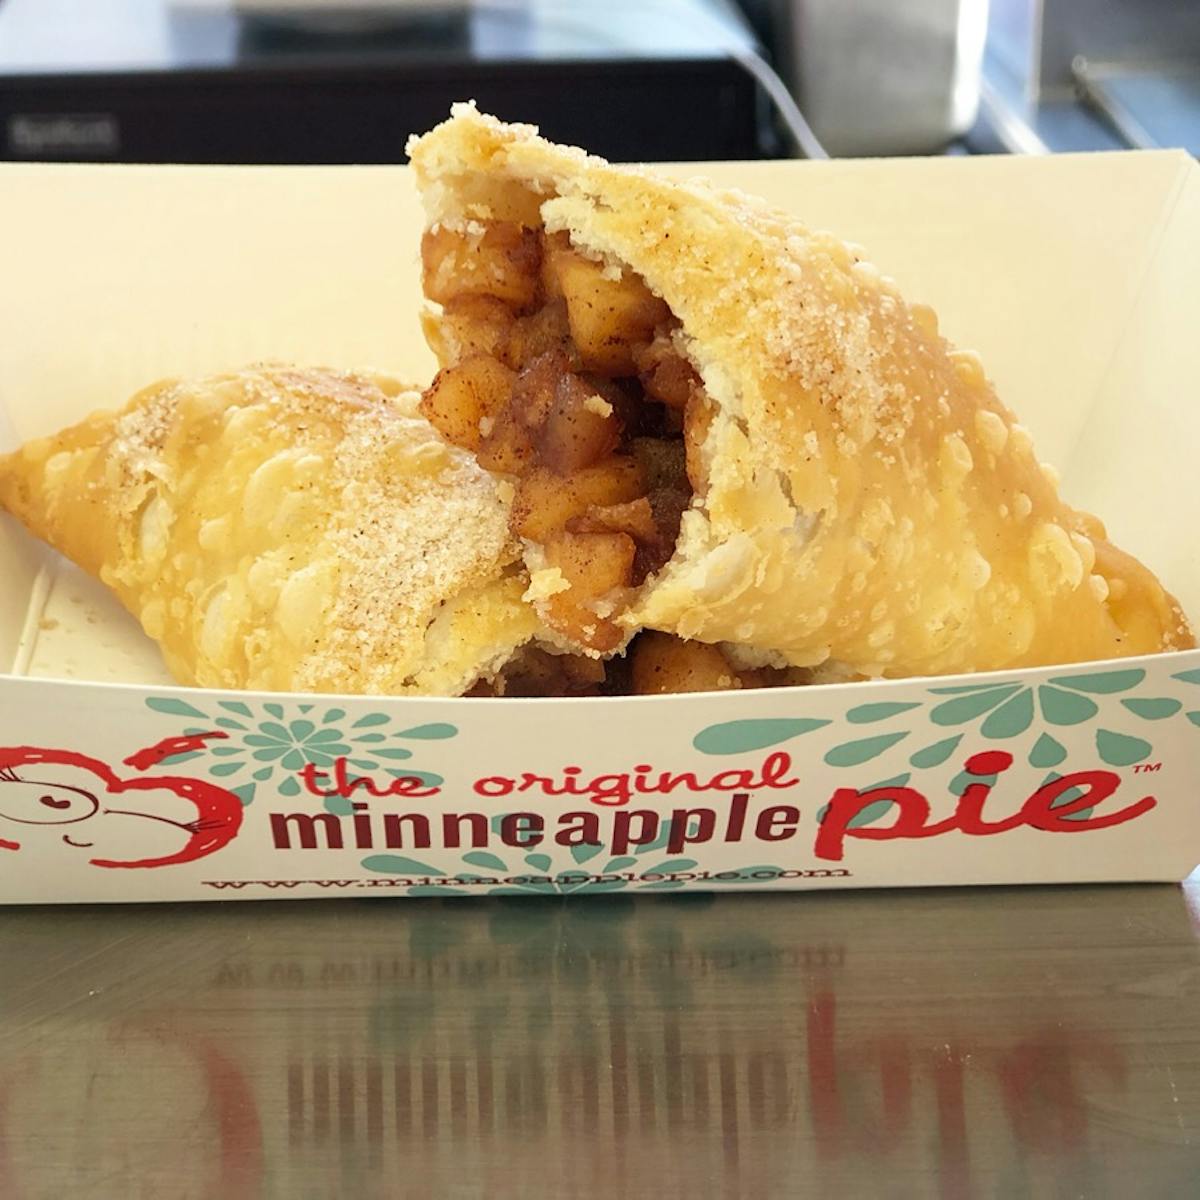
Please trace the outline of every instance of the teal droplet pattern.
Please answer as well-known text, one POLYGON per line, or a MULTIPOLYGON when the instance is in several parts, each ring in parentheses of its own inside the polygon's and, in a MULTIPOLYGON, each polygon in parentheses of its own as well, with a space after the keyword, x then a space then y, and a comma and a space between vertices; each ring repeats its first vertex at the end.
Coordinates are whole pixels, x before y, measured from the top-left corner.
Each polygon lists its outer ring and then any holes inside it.
POLYGON ((846 767, 859 765, 876 757, 909 736, 909 730, 896 732, 852 741, 834 747, 825 754, 824 761, 829 765, 837 767, 846 767))
POLYGON ((491 870, 495 870, 503 872, 508 871, 505 862, 494 854, 482 851, 474 851, 463 855, 463 861, 473 866, 491 870))
POLYGON ((986 737, 994 739, 1005 739, 1014 737, 1026 731, 1032 722, 1034 714, 1033 695, 1029 689, 1023 689, 988 715, 981 727, 981 733, 986 737))
POLYGON ((711 726, 698 733, 693 740, 694 747, 704 754, 723 755, 751 752, 777 745, 831 724, 831 720, 806 718, 734 720, 711 726))
POLYGON ((402 730, 393 736, 424 740, 435 740, 451 738, 457 736, 458 728, 450 723, 431 723, 402 730))
POLYGON ((1038 697, 1043 715, 1049 723, 1058 726, 1072 726, 1089 720, 1099 712, 1097 704, 1085 696, 1078 695, 1047 684, 1038 687, 1038 697))
POLYGON ((1111 694, 1128 690, 1142 682, 1146 673, 1144 669, 1127 669, 1090 674, 1056 677, 1051 682, 1067 688, 1094 694, 1111 694))
POLYGON ((352 728, 367 728, 379 725, 386 724, 390 719, 386 713, 372 713, 365 715, 354 722, 352 728))
POLYGON ((1067 755, 1065 748, 1054 737, 1044 732, 1034 745, 1030 752, 1028 761, 1032 766, 1040 768, 1054 767, 1063 762, 1067 755))
POLYGON ((204 718, 205 714, 193 706, 177 698, 171 697, 149 697, 146 701, 147 706, 153 710, 163 714, 204 718))
POLYGON ((1183 707, 1180 701, 1168 698, 1126 698, 1121 700, 1121 705, 1134 714, 1147 720, 1161 720, 1173 716, 1183 707))
POLYGON ((846 713, 846 720, 853 724, 864 724, 877 722, 921 706, 919 702, 881 702, 861 705, 851 709, 846 713))
POLYGON ((983 683, 975 683, 934 687, 929 689, 931 695, 957 695, 992 690, 1003 687, 1010 687, 1015 690, 1021 684, 1015 684, 1010 681, 990 681, 983 683))
POLYGON ((1020 690, 1020 685, 1009 685, 966 694, 952 700, 938 704, 930 711, 930 719, 936 724, 945 726, 962 724, 975 719, 997 707, 1020 690))
MULTIPOLYGON (((446 873, 430 865, 402 856, 389 854, 370 855, 362 860, 362 867, 375 872, 405 875, 423 875, 433 877, 441 877, 446 873)), ((441 888, 437 892, 441 895, 441 888)))
POLYGON ((959 734, 932 744, 913 754, 908 760, 911 766, 921 769, 928 769, 942 764, 949 758, 962 740, 963 735, 959 734))
POLYGON ((1143 739, 1104 729, 1099 729, 1096 734, 1096 746, 1102 760, 1109 765, 1120 766, 1128 766, 1146 759, 1152 751, 1152 745, 1143 739))

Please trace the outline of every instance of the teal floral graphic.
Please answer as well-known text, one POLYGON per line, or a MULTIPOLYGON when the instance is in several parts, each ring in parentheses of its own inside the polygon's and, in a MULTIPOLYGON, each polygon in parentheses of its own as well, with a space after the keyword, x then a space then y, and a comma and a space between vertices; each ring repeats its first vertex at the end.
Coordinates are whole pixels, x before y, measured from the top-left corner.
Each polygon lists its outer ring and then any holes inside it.
MULTIPOLYGON (((1035 768, 1052 768, 1065 761, 1067 751, 1052 730, 1094 723, 1093 743, 1101 761, 1110 766, 1129 766, 1146 760, 1154 751, 1151 739, 1129 731, 1128 717, 1152 725, 1185 712, 1186 700, 1166 695, 1126 695, 1146 681, 1145 668, 1126 668, 1098 672, 1064 674, 1035 685, 1001 679, 929 688, 926 701, 874 702, 853 706, 844 714, 847 725, 854 727, 888 724, 889 728, 837 743, 823 752, 823 762, 840 769, 861 766, 906 741, 925 742, 923 719, 944 730, 968 729, 988 740, 1002 742, 1017 739, 1028 732, 1039 718, 1044 729, 1026 750, 1026 761, 1035 768)), ((692 740, 696 749, 711 755, 739 754, 780 745, 829 725, 827 720, 773 718, 727 722, 705 728, 692 740)), ((957 732, 920 745, 908 754, 909 765, 922 771, 937 767, 949 760, 961 743, 965 732, 957 732)), ((1173 675, 1173 679, 1200 685, 1200 670, 1173 675)), ((1200 727, 1200 711, 1186 711, 1187 720, 1200 727)))
MULTIPOLYGON (((1145 760, 1154 750, 1148 739, 1106 727, 1110 721, 1123 719, 1126 712, 1148 722, 1175 715, 1183 706, 1181 701, 1166 697, 1122 697, 1118 709, 1101 714, 1106 697, 1118 696, 1139 686, 1146 677, 1145 669, 1135 668, 1057 676, 1035 687, 1004 681, 929 689, 935 699, 928 713, 931 723, 945 727, 978 724, 978 733, 991 740, 1010 740, 1028 732, 1038 714, 1046 727, 1063 728, 1103 720, 1093 737, 1100 760, 1111 766, 1128 766, 1145 760)), ((1042 732, 1027 753, 1027 761, 1034 767, 1054 767, 1066 758, 1066 750, 1051 731, 1042 732)))
MULTIPOLYGON (((230 789, 249 805, 259 784, 274 782, 274 789, 283 796, 297 796, 303 788, 296 774, 310 764, 322 772, 330 773, 339 757, 357 769, 378 775, 419 779, 429 787, 442 784, 442 776, 396 764, 412 759, 413 750, 403 742, 439 740, 456 737, 458 729, 449 723, 433 723, 394 730, 392 714, 374 711, 351 720, 343 708, 309 703, 289 706, 273 701, 261 706, 267 720, 257 716, 248 704, 240 701, 218 701, 210 714, 176 697, 149 697, 146 705, 156 712, 208 721, 207 726, 185 728, 184 734, 198 734, 220 729, 227 737, 211 742, 201 751, 191 751, 163 760, 173 765, 207 754, 218 760, 207 768, 210 775, 235 785, 230 789)), ((325 809, 343 816, 352 811, 348 798, 336 795, 324 797, 325 809)))

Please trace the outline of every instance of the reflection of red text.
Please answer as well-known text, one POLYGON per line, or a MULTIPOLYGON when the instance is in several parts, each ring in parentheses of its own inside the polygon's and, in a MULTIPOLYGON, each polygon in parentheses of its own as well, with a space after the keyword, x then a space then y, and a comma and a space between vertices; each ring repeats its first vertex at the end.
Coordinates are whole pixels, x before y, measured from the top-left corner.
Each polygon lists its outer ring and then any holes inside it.
POLYGON ((1062 1029, 1047 1029, 1044 1033, 1024 1041, 1003 1055, 998 1068, 1006 1112, 1018 1140, 1036 1150, 1074 1150, 1082 1146, 1087 1130, 1087 1112, 1083 1102, 1084 1090, 1078 1077, 1081 1067, 1096 1067, 1113 1086, 1123 1091, 1126 1081, 1125 1061, 1117 1048, 1062 1029))
MULTIPOLYGON (((610 1154, 600 1165, 618 1186, 651 1145, 711 1146, 715 1170, 762 1171, 761 1136, 783 1137, 833 1170, 845 1160, 901 1162, 915 1155, 926 1160, 937 1196, 966 1200, 982 1185, 972 1179, 973 1159, 986 1162, 980 1148, 997 1140, 997 1124, 1007 1124, 1017 1145, 1036 1151, 1075 1151, 1088 1134, 1085 1096, 1095 1092, 1096 1072, 1117 1092, 1125 1087, 1124 1063, 1119 1050, 1078 1033, 1038 1035, 1014 1046, 999 1045, 985 1032, 924 1038, 910 1025, 893 1029, 884 1015, 842 1031, 835 991, 826 985, 814 990, 785 1042, 748 1033, 746 1025, 709 1029, 698 1042, 683 1012, 668 1010, 651 1019, 613 1006, 598 1025, 596 1042, 553 1041, 540 1048, 502 1036, 480 1038, 470 1050, 422 1048, 420 1041, 367 1061, 311 1050, 288 1063, 286 1092, 292 1145, 349 1141, 370 1146, 393 1140, 408 1154, 427 1153, 434 1141, 533 1145, 544 1136, 567 1142, 580 1165, 600 1146, 610 1154)), ((679 1166, 699 1169, 698 1159, 679 1166)))
POLYGON ((878 1155, 894 1150, 909 1127, 912 1104, 912 1083, 910 1057, 906 1041, 893 1037, 875 1037, 856 1048, 839 1048, 835 1039, 835 997, 832 991, 817 991, 808 1004, 807 1041, 811 1118, 819 1155, 834 1158, 843 1151, 848 1122, 839 1087, 839 1077, 851 1069, 864 1070, 879 1079, 880 1108, 876 1117, 860 1112, 853 1124, 855 1146, 878 1155))
POLYGON ((263 1154, 261 1130, 253 1092, 237 1064, 211 1040, 199 1039, 192 1043, 193 1053, 203 1066, 219 1132, 221 1186, 218 1194, 225 1200, 243 1197, 250 1198, 260 1195, 263 1171, 263 1154))
MULTIPOLYGON (((32 1054, 11 1065, 0 1079, 0 1197, 9 1200, 86 1190, 89 1173, 120 1160, 131 1194, 162 1195, 166 1179, 179 1181, 178 1197, 220 1196, 224 1200, 249 1200, 262 1194, 263 1156, 261 1129, 253 1091, 238 1065, 215 1041, 185 1029, 148 1026, 140 1023, 115 1025, 100 1032, 97 1041, 72 1048, 71 1066, 87 1073, 89 1084, 82 1092, 74 1086, 74 1074, 63 1070, 62 1045, 49 1041, 44 1055, 32 1054), (193 1109, 208 1116, 216 1126, 212 1137, 164 1137, 162 1097, 137 1091, 126 1071, 131 1055, 141 1059, 134 1071, 158 1071, 186 1089, 186 1064, 194 1069, 193 1109), (191 1146, 204 1147, 201 1161, 181 1163, 172 1156, 191 1146), (105 1145, 101 1157, 93 1162, 88 1146, 97 1139, 105 1145), (37 1121, 35 1131, 23 1127, 30 1120, 37 1121)), ((169 1112, 176 1118, 181 1111, 181 1097, 174 1096, 169 1112)))
POLYGON ((965 1200, 970 1194, 970 1178, 966 1110, 964 1087, 964 1055, 954 1046, 947 1044, 936 1054, 933 1068, 939 1133, 939 1179, 941 1196, 949 1200, 965 1200))

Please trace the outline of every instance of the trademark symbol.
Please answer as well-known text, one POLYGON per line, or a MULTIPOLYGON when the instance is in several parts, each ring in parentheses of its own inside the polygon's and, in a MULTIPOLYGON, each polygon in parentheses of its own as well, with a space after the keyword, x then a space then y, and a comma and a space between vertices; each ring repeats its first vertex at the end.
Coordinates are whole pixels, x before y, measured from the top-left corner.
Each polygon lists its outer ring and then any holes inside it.
POLYGON ((1162 764, 1160 761, 1153 763, 1145 763, 1139 764, 1134 767, 1134 773, 1150 773, 1160 771, 1162 764))

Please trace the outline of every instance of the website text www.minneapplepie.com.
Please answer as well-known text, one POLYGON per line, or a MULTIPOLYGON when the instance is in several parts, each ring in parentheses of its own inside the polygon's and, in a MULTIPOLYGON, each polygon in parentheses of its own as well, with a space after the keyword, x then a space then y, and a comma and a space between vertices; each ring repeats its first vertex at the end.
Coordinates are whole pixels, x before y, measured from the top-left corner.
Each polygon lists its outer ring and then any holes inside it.
POLYGON ((251 880, 204 880, 203 885, 218 889, 238 889, 246 887, 260 887, 284 889, 305 886, 329 888, 404 888, 417 886, 454 887, 534 886, 541 885, 573 886, 625 882, 637 883, 740 882, 764 883, 777 880, 851 877, 852 871, 838 868, 790 869, 761 867, 748 870, 592 873, 565 871, 554 876, 533 874, 495 875, 460 874, 448 876, 413 875, 351 879, 251 880))

